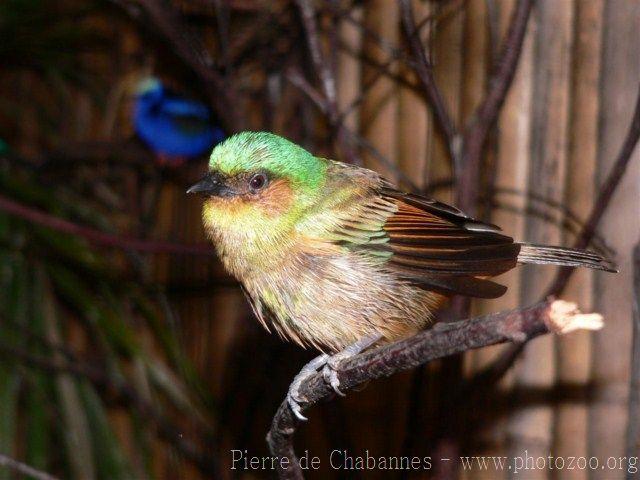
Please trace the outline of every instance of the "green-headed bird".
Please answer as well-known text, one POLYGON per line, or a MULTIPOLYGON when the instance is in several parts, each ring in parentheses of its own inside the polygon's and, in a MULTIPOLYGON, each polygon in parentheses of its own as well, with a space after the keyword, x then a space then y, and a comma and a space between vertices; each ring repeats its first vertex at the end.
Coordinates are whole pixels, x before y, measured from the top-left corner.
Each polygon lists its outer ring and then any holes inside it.
POLYGON ((457 294, 481 298, 497 298, 507 291, 505 287, 488 279, 516 267, 517 262, 586 267, 615 272, 614 266, 598 254, 564 248, 516 243, 496 226, 475 220, 453 207, 432 199, 400 191, 374 171, 315 156, 299 146, 279 136, 264 132, 244 132, 231 137, 213 149, 205 177, 187 191, 204 195, 203 222, 223 264, 241 283, 258 319, 264 326, 303 346, 312 346, 325 352, 304 367, 290 387, 288 398, 294 413, 302 419, 299 406, 298 389, 304 379, 322 366, 327 380, 339 394, 336 367, 341 360, 379 341, 391 341, 414 334, 429 324, 434 312, 447 296, 457 294))

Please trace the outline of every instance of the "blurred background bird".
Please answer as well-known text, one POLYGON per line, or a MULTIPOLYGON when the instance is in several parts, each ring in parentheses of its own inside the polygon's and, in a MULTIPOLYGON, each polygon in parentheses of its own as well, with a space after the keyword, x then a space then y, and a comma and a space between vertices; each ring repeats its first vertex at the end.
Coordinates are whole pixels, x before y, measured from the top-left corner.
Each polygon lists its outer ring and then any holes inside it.
POLYGON ((155 153, 158 163, 163 166, 178 167, 188 160, 201 156, 226 137, 223 130, 217 125, 209 108, 203 103, 172 93, 157 77, 149 76, 136 83, 135 100, 133 121, 135 130, 140 139, 155 153))

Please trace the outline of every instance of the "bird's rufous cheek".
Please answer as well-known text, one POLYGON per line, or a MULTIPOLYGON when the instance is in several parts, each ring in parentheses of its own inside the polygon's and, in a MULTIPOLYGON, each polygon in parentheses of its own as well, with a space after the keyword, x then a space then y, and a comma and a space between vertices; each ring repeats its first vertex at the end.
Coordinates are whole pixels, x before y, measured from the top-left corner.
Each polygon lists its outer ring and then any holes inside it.
POLYGON ((268 186, 256 199, 257 206, 263 210, 267 214, 272 216, 274 215, 286 213, 292 205, 294 200, 294 196, 289 182, 282 180, 277 180, 268 186))

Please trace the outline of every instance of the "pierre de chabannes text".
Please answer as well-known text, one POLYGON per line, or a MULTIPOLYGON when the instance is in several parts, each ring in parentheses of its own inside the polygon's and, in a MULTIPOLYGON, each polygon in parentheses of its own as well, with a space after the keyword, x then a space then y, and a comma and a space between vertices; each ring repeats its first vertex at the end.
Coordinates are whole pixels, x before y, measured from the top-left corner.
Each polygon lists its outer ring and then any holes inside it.
MULTIPOLYGON (((448 462, 457 461, 463 470, 472 470, 485 471, 489 470, 509 471, 515 473, 530 470, 619 470, 634 474, 638 472, 638 457, 609 457, 601 459, 597 457, 573 456, 560 457, 551 455, 545 456, 533 456, 526 450, 520 455, 512 457, 492 456, 462 456, 455 459, 445 458, 434 459, 429 456, 373 456, 368 450, 355 454, 343 449, 333 449, 324 461, 318 456, 311 455, 307 449, 296 461, 301 470, 317 470, 328 467, 335 470, 431 470, 437 462, 448 462)), ((292 460, 286 457, 260 456, 250 455, 247 450, 231 449, 231 470, 275 470, 279 468, 286 470, 290 468, 292 460)))

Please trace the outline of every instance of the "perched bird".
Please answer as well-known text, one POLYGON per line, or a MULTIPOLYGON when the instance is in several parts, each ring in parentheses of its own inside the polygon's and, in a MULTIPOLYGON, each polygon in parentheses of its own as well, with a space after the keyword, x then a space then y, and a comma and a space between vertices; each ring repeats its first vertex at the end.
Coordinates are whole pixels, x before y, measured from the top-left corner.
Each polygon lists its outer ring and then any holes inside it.
POLYGON ((157 155, 159 162, 164 165, 179 166, 187 160, 202 155, 226 137, 222 129, 214 125, 211 113, 205 104, 178 96, 169 92, 156 77, 147 77, 138 84, 136 91, 136 98, 134 114, 134 126, 137 134, 157 155))
POLYGON ((519 262, 586 267, 615 272, 614 265, 595 253, 558 247, 516 243, 496 226, 472 219, 456 208, 432 199, 400 191, 374 171, 315 156, 288 140, 267 132, 244 132, 229 138, 212 151, 206 176, 187 191, 204 195, 203 222, 223 264, 241 283, 258 319, 264 326, 303 346, 312 346, 325 352, 305 366, 292 385, 287 398, 294 412, 301 419, 297 390, 307 376, 322 367, 326 378, 338 393, 337 364, 345 358, 379 341, 390 341, 413 334, 429 324, 434 312, 447 296, 457 294, 481 298, 496 298, 505 293, 506 287, 488 279, 514 268, 519 262), (340 352, 330 357, 326 352, 340 352))

